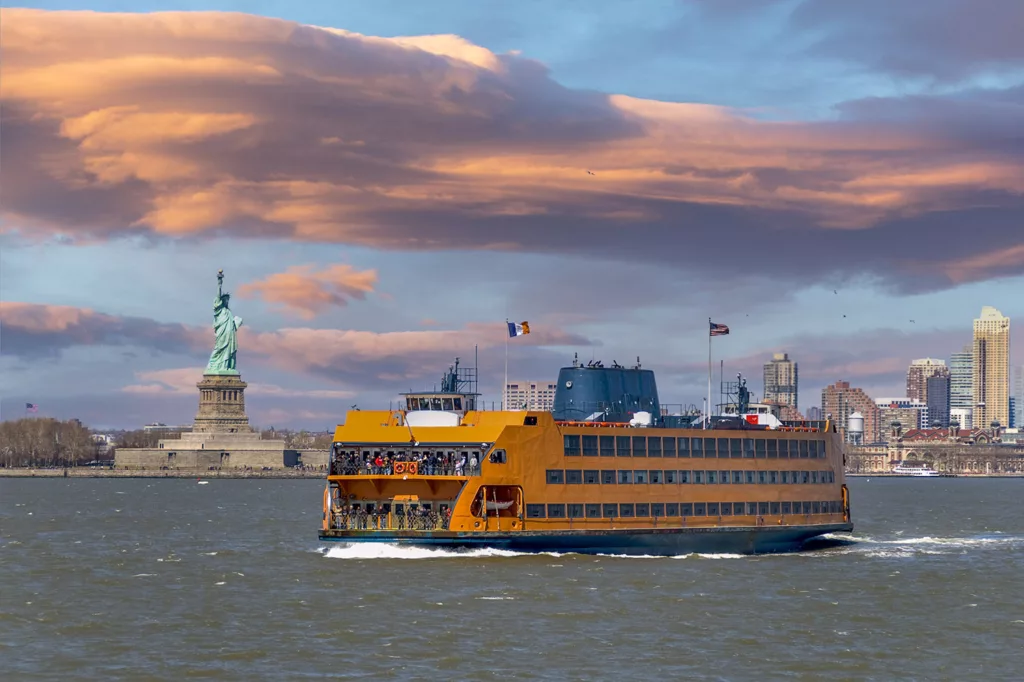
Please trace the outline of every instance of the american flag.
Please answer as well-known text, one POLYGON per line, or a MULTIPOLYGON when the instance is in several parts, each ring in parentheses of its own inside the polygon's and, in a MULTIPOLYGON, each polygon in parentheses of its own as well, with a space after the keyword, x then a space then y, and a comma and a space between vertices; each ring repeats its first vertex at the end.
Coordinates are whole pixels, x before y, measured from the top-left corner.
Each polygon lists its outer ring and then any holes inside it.
POLYGON ((38 407, 36 404, 26 402, 25 407, 26 411, 34 413, 38 412, 38 407))
POLYGON ((710 336, 729 335, 729 329, 727 325, 710 322, 710 336))

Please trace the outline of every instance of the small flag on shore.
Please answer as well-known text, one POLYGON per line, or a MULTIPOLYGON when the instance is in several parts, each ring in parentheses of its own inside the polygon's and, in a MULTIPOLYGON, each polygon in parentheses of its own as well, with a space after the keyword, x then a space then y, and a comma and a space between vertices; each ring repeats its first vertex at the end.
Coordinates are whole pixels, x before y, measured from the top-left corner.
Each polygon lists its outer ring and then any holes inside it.
POLYGON ((530 330, 528 322, 524 321, 521 323, 508 322, 509 338, 522 335, 529 334, 530 330))
POLYGON ((729 335, 729 328, 727 325, 710 322, 710 336, 729 335))
POLYGON ((31 403, 26 403, 25 406, 26 411, 34 413, 38 412, 38 408, 37 404, 31 403))

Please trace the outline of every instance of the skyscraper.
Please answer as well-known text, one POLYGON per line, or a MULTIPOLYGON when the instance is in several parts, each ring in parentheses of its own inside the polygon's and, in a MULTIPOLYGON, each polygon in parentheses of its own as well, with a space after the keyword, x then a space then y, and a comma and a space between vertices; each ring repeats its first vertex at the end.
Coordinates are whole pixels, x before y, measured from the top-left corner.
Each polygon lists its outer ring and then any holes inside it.
MULTIPOLYGON (((967 410, 973 411, 974 406, 973 393, 973 349, 972 345, 965 345, 961 351, 951 354, 950 361, 950 409, 967 410)), ((972 424, 961 423, 961 427, 969 428, 972 424)))
POLYGON ((874 400, 865 393, 862 388, 851 387, 848 381, 838 381, 822 389, 821 410, 826 416, 831 414, 844 440, 848 442, 848 420, 850 415, 855 412, 860 412, 864 419, 863 444, 877 443, 880 437, 879 424, 879 410, 874 400))
POLYGON ((763 366, 764 378, 764 400, 777 402, 778 404, 790 406, 794 408, 798 407, 798 364, 790 360, 787 353, 775 353, 772 360, 763 366))
POLYGON ((1019 428, 1024 427, 1024 365, 1018 365, 1011 368, 1011 396, 1013 399, 1015 412, 1013 421, 1015 426, 1019 428))
POLYGON ((926 384, 926 400, 928 413, 929 427, 936 423, 943 428, 949 427, 950 417, 950 376, 935 375, 928 378, 926 384))
POLYGON ((973 365, 973 398, 975 405, 974 426, 986 429, 995 420, 1005 427, 1009 422, 1009 368, 1010 320, 994 307, 984 306, 978 319, 974 320, 973 365))
POLYGON ((906 387, 906 395, 908 399, 920 402, 927 402, 927 379, 933 376, 949 376, 950 372, 944 361, 940 359, 924 358, 912 361, 907 372, 906 387))

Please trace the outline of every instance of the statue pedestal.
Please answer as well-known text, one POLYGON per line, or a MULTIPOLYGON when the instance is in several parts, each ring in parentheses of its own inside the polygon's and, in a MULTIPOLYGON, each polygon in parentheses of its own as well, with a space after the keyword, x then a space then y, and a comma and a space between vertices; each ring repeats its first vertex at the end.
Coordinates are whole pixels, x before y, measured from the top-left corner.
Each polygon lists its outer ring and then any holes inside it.
POLYGON ((202 381, 196 383, 200 393, 199 409, 195 418, 193 433, 252 433, 253 429, 250 425, 245 409, 244 393, 247 383, 241 380, 240 375, 236 374, 204 374, 202 381))

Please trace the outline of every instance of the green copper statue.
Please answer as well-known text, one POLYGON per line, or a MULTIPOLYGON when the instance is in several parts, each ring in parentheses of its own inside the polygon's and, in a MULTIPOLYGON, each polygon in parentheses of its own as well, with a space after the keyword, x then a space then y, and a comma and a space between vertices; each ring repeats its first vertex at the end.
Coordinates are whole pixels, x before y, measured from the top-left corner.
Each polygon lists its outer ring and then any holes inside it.
POLYGON ((235 375, 239 374, 236 367, 237 341, 236 334, 238 329, 242 324, 242 318, 233 315, 229 308, 230 294, 223 292, 223 270, 219 270, 217 275, 218 283, 218 294, 213 306, 214 318, 215 344, 207 367, 204 374, 211 375, 235 375))

